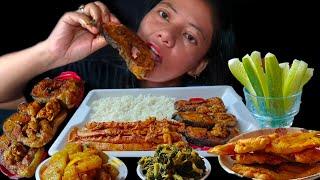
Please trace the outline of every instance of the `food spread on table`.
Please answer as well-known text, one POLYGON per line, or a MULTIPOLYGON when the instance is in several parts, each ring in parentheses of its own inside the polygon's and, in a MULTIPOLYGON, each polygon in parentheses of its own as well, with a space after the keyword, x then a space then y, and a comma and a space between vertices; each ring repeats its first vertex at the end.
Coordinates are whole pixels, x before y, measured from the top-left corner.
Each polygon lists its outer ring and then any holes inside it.
MULTIPOLYGON (((232 139, 242 133, 239 129, 239 123, 236 116, 228 111, 221 97, 190 97, 186 99, 175 98, 171 96, 142 94, 135 96, 125 95, 114 97, 99 97, 90 103, 91 111, 83 124, 78 124, 70 129, 67 141, 72 144, 51 157, 50 161, 43 167, 40 176, 42 180, 52 177, 71 179, 76 176, 82 179, 93 179, 98 176, 115 178, 117 171, 106 164, 106 156, 99 151, 155 151, 155 156, 142 158, 139 163, 145 176, 150 178, 166 176, 168 175, 176 178, 185 177, 202 178, 206 169, 196 151, 210 148, 209 153, 232 156, 234 163, 232 170, 244 176, 261 178, 300 177, 315 174, 320 171, 319 160, 319 132, 311 131, 292 134, 283 130, 272 134, 239 141, 232 141, 232 139), (166 164, 169 159, 162 161, 167 156, 172 163, 166 164)), ((33 177, 36 168, 43 160, 46 155, 44 146, 50 142, 56 133, 58 128, 71 110, 79 106, 83 98, 84 84, 77 75, 66 73, 54 79, 46 78, 39 82, 33 89, 31 94, 35 101, 20 104, 16 112, 6 119, 3 128, 5 133, 0 139, 0 149, 1 171, 11 178, 33 177)))

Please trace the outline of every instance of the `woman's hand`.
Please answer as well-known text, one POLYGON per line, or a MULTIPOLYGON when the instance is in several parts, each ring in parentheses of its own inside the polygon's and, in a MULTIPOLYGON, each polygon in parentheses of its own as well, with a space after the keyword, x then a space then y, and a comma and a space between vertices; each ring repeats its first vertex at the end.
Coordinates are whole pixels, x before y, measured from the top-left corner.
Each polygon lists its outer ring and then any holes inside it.
POLYGON ((78 11, 65 13, 59 21, 54 29, 48 38, 44 43, 50 58, 49 59, 48 68, 50 69, 61 66, 80 60, 99 49, 105 46, 107 43, 104 38, 100 34, 99 29, 102 24, 110 21, 120 23, 118 19, 113 15, 103 3, 97 1, 88 4, 78 11))

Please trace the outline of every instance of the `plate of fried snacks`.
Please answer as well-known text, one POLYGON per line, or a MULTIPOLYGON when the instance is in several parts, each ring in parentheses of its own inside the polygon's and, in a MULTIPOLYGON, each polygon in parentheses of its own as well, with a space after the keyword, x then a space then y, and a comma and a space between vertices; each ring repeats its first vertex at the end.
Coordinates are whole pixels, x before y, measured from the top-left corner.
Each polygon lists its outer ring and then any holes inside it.
POLYGON ((102 179, 121 180, 126 178, 128 171, 126 165, 119 159, 115 157, 108 155, 101 151, 99 151, 91 146, 81 145, 73 143, 69 143, 60 151, 56 153, 51 157, 42 162, 37 168, 36 173, 36 180, 53 179, 93 179, 102 179))
POLYGON ((219 162, 223 169, 229 173, 237 175, 241 177, 246 177, 256 179, 297 179, 301 180, 310 179, 315 179, 320 177, 320 131, 308 130, 300 128, 273 128, 271 129, 263 129, 239 135, 230 140, 227 144, 214 147, 208 150, 209 153, 213 153, 218 155, 219 162))
POLYGON ((60 127, 63 122, 68 120, 68 116, 72 110, 79 106, 82 100, 84 92, 84 82, 78 78, 71 78, 67 73, 61 73, 63 74, 54 79, 46 78, 37 83, 33 88, 31 94, 34 101, 28 102, 24 102, 18 105, 17 111, 4 120, 3 127, 4 134, 0 138, 0 169, 3 174, 12 179, 29 178, 34 176, 37 166, 47 157, 47 153, 44 148, 54 137, 58 132, 60 127))
POLYGON ((200 155, 194 150, 189 146, 182 144, 178 145, 159 145, 156 150, 153 156, 147 156, 143 157, 139 160, 138 165, 136 170, 138 175, 141 179, 199 179, 203 180, 207 178, 211 171, 211 166, 208 160, 200 155))

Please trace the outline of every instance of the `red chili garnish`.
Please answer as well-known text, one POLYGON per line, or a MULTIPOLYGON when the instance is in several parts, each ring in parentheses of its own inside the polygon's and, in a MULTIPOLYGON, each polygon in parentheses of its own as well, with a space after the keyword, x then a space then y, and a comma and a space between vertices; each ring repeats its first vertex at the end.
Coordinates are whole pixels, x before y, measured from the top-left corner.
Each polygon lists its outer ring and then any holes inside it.
POLYGON ((200 146, 194 145, 189 143, 189 144, 193 149, 198 150, 204 151, 208 151, 211 147, 205 146, 200 146))
POLYGON ((0 163, 0 171, 5 175, 11 179, 18 179, 18 177, 14 174, 13 174, 7 169, 2 165, 0 163))
POLYGON ((195 97, 197 98, 190 98, 189 100, 190 102, 199 103, 201 103, 207 101, 203 98, 195 97))
POLYGON ((64 71, 66 72, 62 72, 59 76, 55 77, 55 79, 62 80, 70 79, 73 78, 71 79, 81 80, 81 78, 82 77, 78 76, 78 74, 72 71, 64 71))

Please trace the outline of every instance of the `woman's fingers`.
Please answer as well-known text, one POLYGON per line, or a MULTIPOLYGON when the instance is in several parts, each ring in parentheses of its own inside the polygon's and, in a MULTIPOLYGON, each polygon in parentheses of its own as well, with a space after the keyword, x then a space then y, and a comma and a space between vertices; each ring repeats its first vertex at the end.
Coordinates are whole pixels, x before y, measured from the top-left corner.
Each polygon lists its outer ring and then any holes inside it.
POLYGON ((86 5, 85 6, 83 11, 84 13, 85 14, 91 17, 92 17, 92 18, 96 24, 99 24, 101 22, 102 18, 101 16, 102 12, 100 8, 94 3, 90 3, 86 5))
POLYGON ((75 12, 68 12, 63 16, 62 21, 72 26, 78 27, 76 26, 81 26, 89 31, 94 34, 96 34, 98 33, 98 29, 92 23, 92 18, 83 13, 75 12))
POLYGON ((103 3, 99 1, 97 1, 93 3, 100 8, 101 12, 101 17, 103 22, 105 23, 109 21, 110 19, 110 12, 108 8, 103 3))

